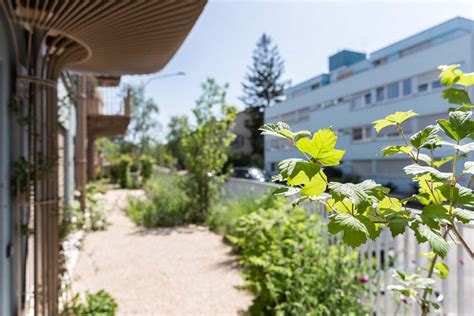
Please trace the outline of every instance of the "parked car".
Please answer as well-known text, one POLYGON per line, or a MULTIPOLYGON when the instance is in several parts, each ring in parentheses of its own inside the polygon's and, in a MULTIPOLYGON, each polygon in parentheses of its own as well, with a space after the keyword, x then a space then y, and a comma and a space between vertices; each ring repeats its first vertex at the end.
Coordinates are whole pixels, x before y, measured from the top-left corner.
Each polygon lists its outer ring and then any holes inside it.
POLYGON ((266 181, 266 177, 264 173, 261 169, 253 167, 234 167, 232 175, 232 177, 238 178, 242 178, 261 182, 265 182, 266 181))

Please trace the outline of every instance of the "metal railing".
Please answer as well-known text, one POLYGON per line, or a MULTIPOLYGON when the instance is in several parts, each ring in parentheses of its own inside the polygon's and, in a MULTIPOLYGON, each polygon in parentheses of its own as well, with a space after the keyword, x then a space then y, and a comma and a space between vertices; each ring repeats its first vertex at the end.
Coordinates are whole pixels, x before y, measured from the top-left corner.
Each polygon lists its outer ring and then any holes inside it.
MULTIPOLYGON (((369 240, 363 245, 356 249, 359 253, 362 260, 366 260, 369 266, 374 268, 375 280, 371 280, 374 284, 374 290, 367 294, 367 299, 370 304, 373 313, 377 315, 417 315, 419 310, 418 306, 405 305, 398 300, 396 293, 387 290, 387 286, 395 283, 392 277, 395 270, 400 270, 411 274, 421 269, 425 270, 421 275, 426 275, 426 268, 428 264, 428 258, 423 255, 430 251, 427 244, 419 245, 411 231, 393 238, 389 230, 382 228, 380 237, 375 241, 369 240)), ((433 314, 452 315, 470 315, 474 309, 474 265, 470 263, 465 264, 465 259, 470 260, 462 246, 450 241, 450 250, 444 261, 450 269, 447 279, 441 281, 437 278, 435 292, 432 299, 438 300, 441 307, 440 311, 433 312, 433 314)), ((256 198, 265 194, 278 186, 274 184, 264 183, 243 179, 232 178, 224 185, 225 197, 231 199, 252 195, 256 198)), ((303 203, 302 206, 311 212, 318 213, 322 221, 329 222, 328 213, 323 203, 303 203)), ((458 230, 470 245, 474 242, 474 225, 463 225, 458 222, 458 230)))
POLYGON ((111 115, 130 116, 131 106, 131 91, 119 86, 114 87, 100 87, 96 88, 94 92, 92 97, 88 101, 88 115, 111 115))

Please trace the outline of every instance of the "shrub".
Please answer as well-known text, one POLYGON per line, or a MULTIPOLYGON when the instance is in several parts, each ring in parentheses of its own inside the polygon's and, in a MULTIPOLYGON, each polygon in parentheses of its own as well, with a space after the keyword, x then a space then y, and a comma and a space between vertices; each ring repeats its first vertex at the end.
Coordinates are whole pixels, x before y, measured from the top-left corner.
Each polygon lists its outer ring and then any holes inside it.
POLYGON ((151 156, 147 155, 144 155, 140 157, 140 176, 142 177, 143 181, 147 181, 151 177, 153 169, 154 160, 151 156))
POLYGON ((179 176, 172 174, 167 176, 161 175, 149 181, 146 188, 146 199, 134 199, 130 200, 127 209, 127 213, 130 218, 138 224, 147 227, 166 227, 182 225, 187 222, 187 214, 190 207, 189 198, 184 191, 179 188, 179 184, 182 180, 179 176))
POLYGON ((111 316, 115 315, 118 305, 114 298, 110 294, 103 290, 97 292, 92 294, 88 292, 86 294, 86 303, 81 302, 80 294, 76 294, 73 298, 71 303, 64 308, 63 315, 92 316, 100 315, 107 316, 111 316))
POLYGON ((262 209, 257 212, 253 212, 240 218, 236 230, 236 236, 228 237, 240 250, 240 259, 247 288, 254 294, 255 298, 249 312, 253 315, 366 315, 366 308, 360 304, 360 299, 367 290, 366 268, 360 264, 357 252, 348 252, 345 246, 328 244, 328 238, 322 235, 322 226, 315 216, 300 208, 291 209, 291 206, 280 203, 275 209, 262 209))
POLYGON ((119 184, 121 188, 127 188, 130 186, 131 182, 131 170, 132 160, 130 156, 125 154, 121 156, 120 157, 118 168, 118 178, 119 184))
POLYGON ((207 219, 207 223, 211 229, 220 234, 225 235, 235 235, 235 229, 240 217, 259 210, 260 209, 268 209, 273 207, 281 201, 274 198, 272 194, 268 194, 256 199, 253 195, 249 195, 238 199, 234 199, 220 203, 213 207, 207 219))

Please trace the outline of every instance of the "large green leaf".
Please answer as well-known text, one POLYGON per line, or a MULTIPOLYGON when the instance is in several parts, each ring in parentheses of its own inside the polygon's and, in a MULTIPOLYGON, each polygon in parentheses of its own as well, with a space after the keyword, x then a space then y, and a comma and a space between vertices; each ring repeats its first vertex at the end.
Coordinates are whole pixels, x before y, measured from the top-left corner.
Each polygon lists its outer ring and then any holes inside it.
POLYGON ((454 214, 457 219, 461 222, 465 224, 467 224, 471 222, 469 221, 474 221, 474 211, 460 208, 455 208, 454 210, 454 214))
POLYGON ((412 152, 413 148, 412 146, 407 146, 391 145, 393 146, 388 146, 382 149, 383 155, 386 156, 390 156, 398 154, 408 154, 412 152))
POLYGON ((312 156, 318 162, 325 166, 331 166, 339 164, 345 152, 344 150, 338 150, 334 149, 335 145, 336 145, 337 137, 334 132, 330 129, 322 129, 315 133, 312 139, 303 138, 299 139, 296 143, 296 147, 302 152, 306 153, 312 156))
POLYGON ((417 237, 418 242, 422 243, 427 241, 433 251, 440 256, 444 258, 449 249, 449 245, 446 241, 437 230, 433 230, 433 229, 426 225, 413 225, 411 226, 415 233, 416 239, 417 237))
POLYGON ((424 166, 422 166, 418 164, 412 164, 405 167, 404 166, 404 171, 406 174, 417 175, 428 173, 432 175, 435 179, 444 180, 448 179, 452 177, 452 173, 448 173, 442 172, 432 167, 424 166))
POLYGON ((415 180, 418 181, 419 187, 419 194, 415 197, 420 203, 424 205, 433 204, 440 204, 447 200, 439 190, 439 187, 443 186, 443 183, 436 181, 432 176, 432 175, 427 173, 422 175, 416 176, 415 180))
POLYGON ((458 64, 448 65, 443 65, 438 67, 441 71, 440 76, 440 80, 442 84, 447 86, 451 86, 455 84, 463 86, 469 86, 474 85, 474 73, 464 74, 461 70, 457 69, 460 65, 458 64))
POLYGON ((449 88, 444 90, 442 96, 443 98, 448 100, 449 103, 453 104, 464 105, 471 104, 471 101, 468 94, 466 90, 454 88, 449 88))
POLYGON ((438 124, 447 136, 458 142, 460 141, 474 132, 474 124, 471 120, 472 112, 457 111, 449 112, 449 120, 442 119, 437 121, 438 124))
POLYGON ((383 217, 387 221, 387 225, 391 232, 393 237, 404 233, 407 226, 408 226, 410 217, 410 212, 406 210, 401 202, 397 199, 392 197, 386 196, 378 203, 377 207, 378 211, 383 217))
POLYGON ((414 134, 410 139, 411 144, 416 148, 430 148, 435 145, 439 138, 437 135, 439 131, 439 127, 434 125, 431 125, 427 126, 422 130, 414 134))
POLYGON ((311 162, 301 161, 297 161, 292 168, 292 170, 288 177, 287 183, 291 186, 301 186, 301 194, 309 196, 318 196, 325 192, 327 185, 327 178, 321 168, 315 164, 311 162))
POLYGON ((372 205, 373 201, 371 197, 364 189, 360 184, 345 183, 331 182, 328 186, 330 190, 330 193, 336 201, 341 201, 347 199, 351 201, 357 209, 358 211, 363 212, 370 206, 372 205))
POLYGON ((341 213, 334 216, 332 216, 328 225, 328 231, 332 234, 336 234, 342 231, 343 233, 343 242, 352 247, 355 248, 366 242, 368 237, 372 238, 376 238, 379 232, 373 223, 366 217, 361 215, 355 216, 345 213, 341 213))
POLYGON ((427 205, 423 210, 420 216, 424 224, 425 224, 432 228, 439 229, 440 227, 439 223, 445 221, 449 221, 451 220, 447 210, 445 206, 439 205, 427 205))
POLYGON ((289 176, 293 174, 295 167, 297 163, 302 163, 306 162, 305 160, 297 158, 289 158, 291 159, 286 159, 282 161, 278 164, 279 168, 279 171, 282 177, 281 181, 282 180, 287 180, 289 176))
POLYGON ((279 122, 275 123, 268 123, 262 126, 259 130, 260 130, 262 135, 276 136, 277 137, 288 139, 293 139, 293 135, 292 133, 289 125, 283 122, 279 122))
POLYGON ((409 112, 398 112, 389 115, 384 118, 373 122, 375 128, 378 134, 383 128, 393 125, 401 124, 407 119, 417 115, 418 114, 412 111, 407 111, 409 112))
POLYGON ((474 174, 474 161, 467 161, 466 163, 465 161, 463 173, 474 174))
POLYGON ((460 152, 465 154, 471 152, 469 151, 474 151, 474 142, 471 142, 460 145, 456 145, 458 144, 443 141, 439 141, 438 143, 437 141, 437 145, 444 146, 448 146, 452 147, 460 152))
POLYGON ((454 187, 453 192, 451 197, 451 186, 447 184, 442 185, 437 188, 446 199, 455 203, 459 205, 462 205, 470 207, 474 207, 474 195, 471 189, 462 186, 458 184, 454 187))

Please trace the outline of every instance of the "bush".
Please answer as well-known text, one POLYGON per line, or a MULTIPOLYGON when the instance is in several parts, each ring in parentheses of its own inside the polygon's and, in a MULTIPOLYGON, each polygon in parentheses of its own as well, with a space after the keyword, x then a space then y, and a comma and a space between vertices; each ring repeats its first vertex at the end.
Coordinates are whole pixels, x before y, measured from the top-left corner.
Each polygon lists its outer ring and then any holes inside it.
POLYGON ((151 156, 147 155, 144 155, 140 157, 140 177, 141 175, 143 181, 145 181, 149 180, 152 174, 153 168, 154 160, 151 156))
POLYGON ((187 214, 190 207, 189 198, 184 191, 180 189, 179 185, 182 180, 179 176, 172 174, 170 175, 160 175, 148 182, 146 189, 146 199, 134 199, 130 200, 127 209, 127 213, 130 218, 138 224, 147 227, 168 227, 182 225, 187 222, 187 214))
POLYGON ((217 205, 213 207, 207 219, 207 223, 212 230, 223 235, 235 235, 235 230, 239 218, 250 213, 258 211, 260 209, 267 209, 275 207, 282 200, 276 199, 272 194, 268 194, 257 199, 251 195, 217 204, 217 205))
POLYGON ((70 303, 64 308, 63 315, 92 316, 100 315, 107 316, 111 316, 115 315, 118 305, 114 298, 110 294, 103 290, 101 290, 93 294, 86 292, 86 303, 81 302, 80 294, 76 294, 73 298, 71 303, 70 303))
POLYGON ((263 209, 241 217, 235 230, 235 236, 228 237, 236 246, 240 253, 240 259, 247 288, 254 294, 255 298, 249 312, 253 315, 361 315, 367 314, 365 306, 361 306, 360 300, 367 289, 367 271, 359 262, 357 252, 348 252, 345 246, 337 245, 329 245, 327 236, 322 235, 322 226, 314 215, 309 215, 305 210, 280 203, 275 209, 263 209))
POLYGON ((121 188, 128 188, 131 184, 131 170, 132 160, 130 156, 125 154, 120 157, 118 168, 118 178, 119 184, 121 188))

